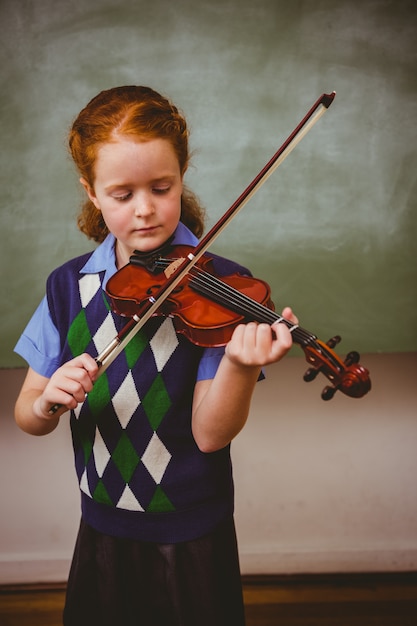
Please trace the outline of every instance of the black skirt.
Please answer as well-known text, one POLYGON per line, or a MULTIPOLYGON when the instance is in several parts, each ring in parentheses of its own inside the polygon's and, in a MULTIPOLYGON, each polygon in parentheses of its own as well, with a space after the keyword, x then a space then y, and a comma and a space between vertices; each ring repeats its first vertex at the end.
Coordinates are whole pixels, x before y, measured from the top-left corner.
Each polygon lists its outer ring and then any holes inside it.
POLYGON ((175 544, 158 544, 141 542, 104 535, 96 531, 81 521, 68 583, 63 626, 244 626, 245 621, 235 528, 232 518, 221 525, 212 533, 196 540, 175 544))

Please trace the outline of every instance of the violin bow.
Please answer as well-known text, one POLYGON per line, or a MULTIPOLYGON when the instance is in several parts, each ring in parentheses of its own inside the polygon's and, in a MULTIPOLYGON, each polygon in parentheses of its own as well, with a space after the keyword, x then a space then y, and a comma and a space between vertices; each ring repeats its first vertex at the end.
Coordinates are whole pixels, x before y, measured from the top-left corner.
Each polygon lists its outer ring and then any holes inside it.
MULTIPOLYGON (((150 319, 208 249, 213 242, 272 174, 281 164, 327 110, 335 98, 336 92, 334 91, 329 94, 322 94, 288 137, 263 168, 230 207, 201 240, 191 253, 185 258, 175 263, 170 272, 165 283, 159 288, 158 292, 143 304, 137 314, 132 317, 115 338, 111 341, 95 359, 99 367, 97 378, 104 372, 145 324, 150 319)), ((54 405, 48 412, 53 415, 61 405, 54 405)))
POLYGON ((135 335, 153 315, 204 254, 219 235, 286 158, 327 110, 335 98, 336 92, 334 91, 329 94, 323 94, 315 103, 297 126, 264 167, 225 213, 208 232, 190 254, 178 264, 166 281, 160 288, 155 296, 151 297, 142 307, 138 313, 125 326, 109 345, 98 356, 96 360, 99 365, 102 374, 135 335))

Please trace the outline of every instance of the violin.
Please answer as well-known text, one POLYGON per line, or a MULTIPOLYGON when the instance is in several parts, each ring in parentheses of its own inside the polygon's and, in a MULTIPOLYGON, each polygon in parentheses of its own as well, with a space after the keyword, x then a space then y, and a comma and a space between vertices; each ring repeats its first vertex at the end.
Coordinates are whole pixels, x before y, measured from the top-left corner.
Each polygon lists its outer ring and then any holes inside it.
MULTIPOLYGON (((313 380, 321 371, 331 383, 322 393, 323 400, 331 399, 338 389, 350 397, 363 397, 371 388, 368 370, 359 365, 359 355, 355 352, 349 353, 344 362, 331 350, 341 339, 337 336, 324 343, 311 334, 274 313, 268 285, 262 281, 237 275, 225 277, 221 281, 210 268, 210 260, 203 257, 213 242, 327 110, 336 96, 334 91, 329 94, 322 94, 281 146, 232 205, 204 237, 195 248, 176 250, 175 254, 182 254, 174 260, 154 253, 152 263, 160 257, 150 271, 137 254, 108 281, 107 288, 115 312, 130 318, 126 325, 95 359, 99 366, 98 377, 102 374, 149 319, 155 315, 173 315, 178 332, 185 334, 198 345, 224 345, 230 337, 236 325, 244 320, 250 319, 262 322, 286 324, 291 331, 294 339, 303 349, 310 367, 304 376, 305 381, 313 380), (165 264, 164 279, 155 282, 155 270, 165 264), (142 278, 147 285, 144 293, 137 291, 142 278), (193 306, 197 294, 197 304, 193 306)), ((61 405, 56 404, 48 411, 53 415, 61 405)))
MULTIPOLYGON (((216 273, 212 256, 205 254, 164 301, 154 315, 171 316, 176 332, 185 335, 190 342, 203 347, 224 346, 230 339, 237 324, 253 321, 270 324, 284 323, 289 329, 296 344, 300 345, 310 366, 304 376, 306 382, 313 381, 321 371, 330 381, 331 385, 324 387, 322 398, 329 401, 338 389, 349 397, 360 398, 370 390, 371 386, 368 370, 359 364, 359 353, 349 352, 344 362, 331 350, 341 339, 337 336, 323 344, 315 335, 277 314, 271 299, 270 287, 265 281, 237 273, 220 277, 216 273)), ((147 302, 158 293, 167 279, 194 249, 190 246, 181 245, 148 254, 137 253, 131 256, 129 263, 113 275, 107 283, 106 290, 113 311, 122 316, 133 318, 147 302)))

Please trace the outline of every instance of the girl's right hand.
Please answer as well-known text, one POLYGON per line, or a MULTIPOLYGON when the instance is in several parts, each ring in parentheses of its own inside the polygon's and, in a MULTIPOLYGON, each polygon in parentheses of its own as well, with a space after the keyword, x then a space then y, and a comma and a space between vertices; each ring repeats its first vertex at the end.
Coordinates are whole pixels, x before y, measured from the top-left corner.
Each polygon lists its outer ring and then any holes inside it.
POLYGON ((62 365, 51 377, 43 390, 42 394, 35 400, 33 408, 34 412, 40 417, 47 418, 52 414, 48 413, 53 405, 61 405, 63 408, 53 415, 57 416, 70 409, 75 409, 79 403, 84 401, 86 394, 91 391, 98 371, 98 366, 95 360, 89 355, 85 353, 62 365))

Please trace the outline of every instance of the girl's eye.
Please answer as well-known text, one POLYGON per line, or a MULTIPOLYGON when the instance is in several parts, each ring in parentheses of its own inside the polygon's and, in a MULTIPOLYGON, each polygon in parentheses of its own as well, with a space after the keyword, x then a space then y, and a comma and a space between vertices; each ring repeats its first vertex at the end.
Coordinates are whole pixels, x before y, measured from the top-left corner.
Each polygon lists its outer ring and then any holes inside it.
POLYGON ((128 193, 121 195, 114 196, 114 199, 118 201, 122 202, 126 201, 130 199, 132 195, 129 191, 128 193))
POLYGON ((166 186, 162 187, 154 187, 152 191, 156 194, 161 195, 169 192, 170 188, 170 186, 166 186))

